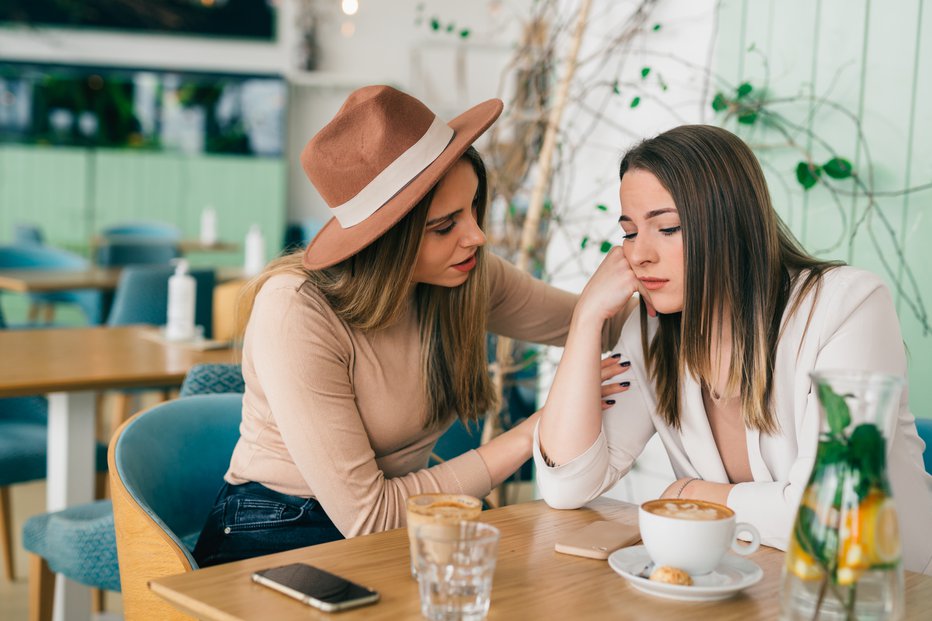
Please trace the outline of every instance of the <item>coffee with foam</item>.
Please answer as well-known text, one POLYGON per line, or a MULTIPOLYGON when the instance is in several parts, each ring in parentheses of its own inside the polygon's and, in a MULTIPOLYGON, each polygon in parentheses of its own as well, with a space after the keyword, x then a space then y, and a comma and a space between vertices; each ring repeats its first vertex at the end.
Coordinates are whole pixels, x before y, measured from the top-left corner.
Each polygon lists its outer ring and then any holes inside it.
POLYGON ((693 499, 658 499, 644 504, 644 510, 657 515, 679 519, 690 520, 716 520, 729 518, 734 515, 733 511, 725 506, 693 499))
POLYGON ((455 530, 461 521, 478 521, 482 510, 482 501, 474 497, 466 495, 435 493, 413 496, 408 499, 406 505, 406 512, 411 558, 411 566, 412 576, 416 575, 414 560, 416 551, 415 546, 415 532, 418 527, 425 524, 446 525, 455 530))

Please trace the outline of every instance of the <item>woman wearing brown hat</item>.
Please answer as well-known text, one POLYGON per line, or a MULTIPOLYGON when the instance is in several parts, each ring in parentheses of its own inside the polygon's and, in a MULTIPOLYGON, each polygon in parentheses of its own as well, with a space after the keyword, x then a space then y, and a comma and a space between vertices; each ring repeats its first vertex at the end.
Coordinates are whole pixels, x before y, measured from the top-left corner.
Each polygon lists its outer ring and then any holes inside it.
MULTIPOLYGON (((242 316, 248 318, 244 336, 243 371, 246 385, 241 431, 223 487, 193 554, 203 566, 404 526, 406 497, 431 491, 485 496, 530 457, 534 416, 479 448, 428 469, 427 462, 435 442, 456 418, 475 421, 496 405, 488 370, 485 344, 486 330, 517 339, 559 345, 565 340, 577 297, 539 282, 485 251, 482 226, 488 193, 484 165, 471 145, 494 121, 503 109, 500 100, 484 101, 446 124, 416 99, 389 87, 371 86, 352 93, 334 119, 307 144, 300 159, 307 176, 331 208, 333 217, 304 251, 277 259, 245 291, 242 316)), ((603 344, 616 342, 624 316, 606 323, 603 344)), ((602 363, 606 380, 625 370, 611 357, 602 363)), ((604 397, 626 389, 617 381, 604 397)))

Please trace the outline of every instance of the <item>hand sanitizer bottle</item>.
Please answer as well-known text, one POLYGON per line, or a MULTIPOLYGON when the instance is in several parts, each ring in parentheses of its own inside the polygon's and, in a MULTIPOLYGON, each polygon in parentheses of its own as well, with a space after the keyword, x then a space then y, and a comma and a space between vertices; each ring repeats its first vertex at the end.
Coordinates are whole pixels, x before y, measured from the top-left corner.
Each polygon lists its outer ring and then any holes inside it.
POLYGON ((216 211, 212 205, 209 205, 202 210, 200 224, 200 241, 203 246, 214 246, 217 242, 217 215, 216 211))
POLYGON ((196 281, 188 272, 188 261, 184 259, 175 259, 176 271, 168 280, 167 322, 165 336, 167 341, 189 341, 194 339, 195 333, 195 325, 196 281))
POLYGON ((247 234, 245 244, 245 253, 244 272, 247 277, 251 277, 260 273, 264 268, 266 263, 265 250, 265 241, 261 230, 257 224, 253 224, 250 228, 247 234))

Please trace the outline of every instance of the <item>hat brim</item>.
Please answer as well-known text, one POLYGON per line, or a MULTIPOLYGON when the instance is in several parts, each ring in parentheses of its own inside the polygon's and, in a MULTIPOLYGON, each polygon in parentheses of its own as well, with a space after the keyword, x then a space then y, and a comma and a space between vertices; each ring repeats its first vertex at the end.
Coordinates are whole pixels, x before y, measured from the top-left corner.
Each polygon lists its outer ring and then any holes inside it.
POLYGON ((454 137, 442 153, 418 175, 380 208, 362 222, 349 228, 343 228, 335 218, 331 218, 311 241, 305 251, 303 262, 305 269, 316 270, 330 267, 354 255, 375 241, 405 216, 462 156, 477 138, 482 135, 501 114, 503 107, 501 100, 493 99, 474 106, 447 123, 454 131, 454 137))

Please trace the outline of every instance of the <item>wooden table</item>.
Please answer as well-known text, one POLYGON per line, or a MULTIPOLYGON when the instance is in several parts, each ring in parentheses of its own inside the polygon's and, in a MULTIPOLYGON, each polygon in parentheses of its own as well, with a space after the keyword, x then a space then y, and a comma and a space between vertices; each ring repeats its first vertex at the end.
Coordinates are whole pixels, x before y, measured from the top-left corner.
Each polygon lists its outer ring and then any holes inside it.
MULTIPOLYGON (((84 270, 9 269, 0 269, 0 289, 21 293, 43 293, 82 289, 95 289, 105 291, 112 291, 116 289, 122 267, 104 268, 95 267, 84 270)), ((221 267, 215 269, 217 282, 221 283, 242 278, 244 270, 240 267, 221 267)))
MULTIPOLYGON (((180 385, 188 370, 197 363, 233 362, 234 350, 197 351, 178 345, 168 345, 143 337, 143 331, 152 331, 150 326, 111 327, 0 331, 0 397, 47 394, 49 398, 47 487, 47 510, 52 511, 93 500, 95 456, 95 391, 120 388, 180 385)), ((56 588, 56 618, 63 619, 63 610, 68 609, 69 618, 89 618, 90 598, 86 587, 63 579, 59 575, 56 588)))
MULTIPOLYGON (((554 511, 541 502, 519 504, 483 513, 483 520, 502 529, 488 620, 695 619, 746 621, 777 618, 783 553, 771 548, 763 548, 750 557, 764 569, 764 579, 730 600, 696 603, 662 599, 634 590, 604 562, 560 554, 553 550, 558 536, 601 518, 636 524, 637 507, 604 497, 577 511, 554 511)), ((409 554, 406 530, 400 529, 219 566, 151 581, 150 588, 179 609, 204 620, 333 620, 337 617, 323 613, 251 581, 250 576, 256 570, 294 562, 307 562, 378 590, 382 600, 375 605, 338 613, 339 621, 421 619, 417 583, 409 576, 409 554)), ((907 619, 926 619, 932 607, 932 577, 906 573, 907 619)))

